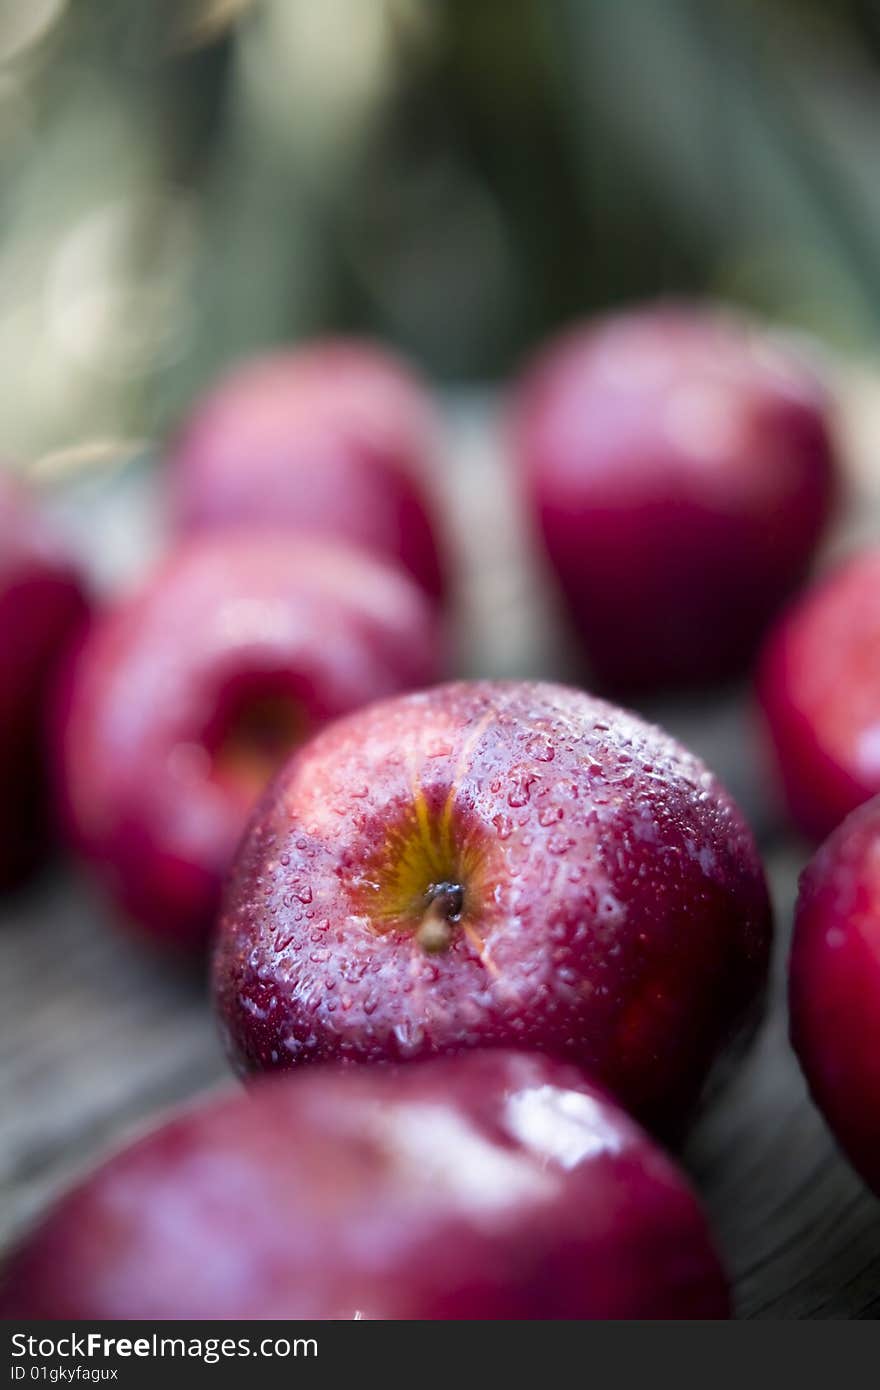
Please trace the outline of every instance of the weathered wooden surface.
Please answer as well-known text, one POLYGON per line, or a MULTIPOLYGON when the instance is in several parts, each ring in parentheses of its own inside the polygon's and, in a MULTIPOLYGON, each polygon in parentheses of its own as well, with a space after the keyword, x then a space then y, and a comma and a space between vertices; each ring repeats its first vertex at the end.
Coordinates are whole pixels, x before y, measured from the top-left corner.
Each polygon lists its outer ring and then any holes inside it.
MULTIPOLYGON (((6 1242, 81 1168, 166 1107, 216 1084, 230 1084, 215 1033, 203 982, 114 929, 99 898, 72 870, 60 869, 27 897, 3 908, 0 924, 0 1245, 6 1242)), ((743 1317, 872 1317, 880 1313, 880 1207, 843 1163, 808 1099, 785 1037, 784 970, 791 905, 804 850, 785 838, 760 777, 756 735, 746 697, 729 696, 688 706, 669 703, 649 711, 704 756, 745 805, 765 849, 780 923, 773 986, 767 1018, 748 1058, 696 1127, 685 1158, 702 1191, 735 1283, 738 1311, 743 1317)), ((454 412, 445 481, 463 578, 457 639, 457 668, 464 674, 576 676, 577 667, 526 546, 496 451, 489 447, 484 415, 478 402, 454 412)), ((104 580, 131 574, 155 546, 155 507, 144 476, 135 470, 113 484, 93 483, 75 492, 63 506, 92 554, 99 554, 104 580)))

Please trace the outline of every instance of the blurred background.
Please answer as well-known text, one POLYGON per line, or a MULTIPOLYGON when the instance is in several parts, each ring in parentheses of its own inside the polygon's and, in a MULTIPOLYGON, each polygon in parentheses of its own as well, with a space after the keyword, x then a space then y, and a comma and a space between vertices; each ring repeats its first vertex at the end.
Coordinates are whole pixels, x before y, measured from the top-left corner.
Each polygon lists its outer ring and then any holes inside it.
POLYGON ((870 352, 880 329, 880 181, 875 178, 880 108, 880 4, 868 0, 257 0, 0 0, 0 392, 5 454, 50 472, 118 456, 161 433, 191 395, 224 364, 259 346, 337 328, 369 331, 395 343, 439 379, 489 381, 510 372, 542 334, 574 315, 665 291, 716 294, 813 331, 846 353, 870 352))

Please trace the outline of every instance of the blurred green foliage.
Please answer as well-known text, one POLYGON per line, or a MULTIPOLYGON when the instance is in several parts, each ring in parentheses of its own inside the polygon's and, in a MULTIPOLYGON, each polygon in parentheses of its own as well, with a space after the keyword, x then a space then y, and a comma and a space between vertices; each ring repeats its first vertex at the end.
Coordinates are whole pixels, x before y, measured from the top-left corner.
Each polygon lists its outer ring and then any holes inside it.
POLYGON ((373 332, 395 342, 438 376, 460 379, 507 374, 555 324, 637 298, 672 293, 723 295, 818 332, 840 347, 870 351, 880 326, 880 183, 874 178, 880 125, 880 6, 865 0, 304 0, 0 0, 0 395, 7 449, 30 457, 42 451, 163 429, 193 391, 229 360, 268 344, 337 328, 373 332))

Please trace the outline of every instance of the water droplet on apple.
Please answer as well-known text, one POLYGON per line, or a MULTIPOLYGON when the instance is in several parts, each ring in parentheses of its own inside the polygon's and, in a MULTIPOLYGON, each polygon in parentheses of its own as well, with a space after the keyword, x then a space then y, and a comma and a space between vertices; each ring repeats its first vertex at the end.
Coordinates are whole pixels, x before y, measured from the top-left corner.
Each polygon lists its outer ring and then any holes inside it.
POLYGON ((520 808, 526 805, 530 798, 531 788, 537 779, 534 775, 524 774, 513 779, 513 784, 507 798, 508 804, 513 808, 520 808))
POLYGON ((545 762, 551 762, 555 756, 555 748, 544 733, 536 733, 529 738, 525 746, 527 753, 538 761, 545 762))
POLYGON ((425 751, 426 756, 430 759, 452 756, 453 751, 453 746, 448 740, 442 739, 435 739, 428 742, 425 751))
POLYGON ((567 835, 560 833, 555 833, 548 838, 547 843, 547 849, 549 853, 558 856, 564 855, 574 844, 573 839, 567 835))

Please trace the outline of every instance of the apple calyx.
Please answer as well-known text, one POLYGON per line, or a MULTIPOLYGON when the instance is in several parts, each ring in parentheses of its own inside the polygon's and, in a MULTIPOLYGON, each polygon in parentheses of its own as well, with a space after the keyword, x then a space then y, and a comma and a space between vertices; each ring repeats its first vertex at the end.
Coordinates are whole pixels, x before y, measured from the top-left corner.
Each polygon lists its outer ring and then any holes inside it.
POLYGON ((215 728, 207 730, 205 740, 212 752, 215 773, 221 781, 252 801, 260 794, 284 760, 306 737, 308 724, 305 714, 294 697, 277 682, 277 690, 270 681, 267 689, 245 687, 236 694, 215 728))
POLYGON ((464 903, 464 888, 456 883, 446 881, 430 885, 425 896, 426 908, 414 937, 417 943, 427 954, 437 954, 449 948, 453 938, 453 928, 461 919, 464 903))

